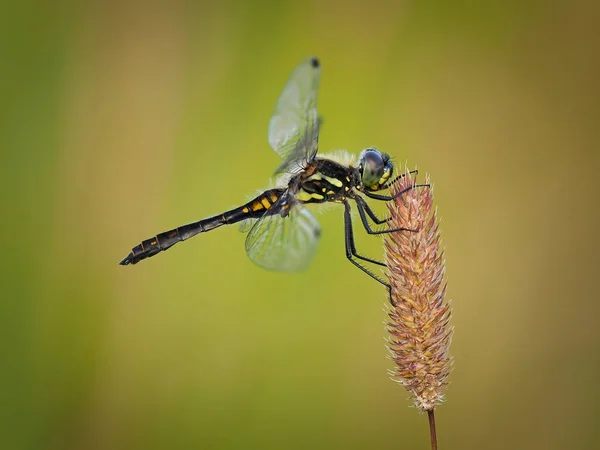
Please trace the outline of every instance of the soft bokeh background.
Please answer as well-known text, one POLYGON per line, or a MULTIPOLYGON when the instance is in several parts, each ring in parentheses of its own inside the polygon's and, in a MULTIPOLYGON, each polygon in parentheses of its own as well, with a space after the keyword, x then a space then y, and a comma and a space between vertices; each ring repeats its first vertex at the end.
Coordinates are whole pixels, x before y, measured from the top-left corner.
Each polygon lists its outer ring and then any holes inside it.
MULTIPOLYGON (((2 449, 131 449, 428 448, 426 418, 411 407, 403 388, 388 379, 384 345, 384 291, 345 261, 340 207, 320 217, 324 231, 320 251, 309 271, 296 275, 270 273, 253 266, 244 253, 244 237, 233 226, 202 235, 134 268, 116 264, 139 241, 160 231, 232 208, 265 184, 279 160, 266 141, 266 127, 275 101, 292 68, 310 53, 320 56, 323 69, 319 107, 326 120, 320 142, 322 151, 344 148, 354 152, 373 144, 432 176, 447 254, 449 285, 456 330, 452 349, 456 362, 447 402, 436 414, 442 449, 584 449, 599 445, 599 390, 598 189, 600 127, 598 3, 565 0, 552 2, 196 2, 13 2, 0 5, 0 157, 1 164, 0 445, 2 449)), ((358 234, 359 248, 372 255, 381 254, 381 240, 358 234)))

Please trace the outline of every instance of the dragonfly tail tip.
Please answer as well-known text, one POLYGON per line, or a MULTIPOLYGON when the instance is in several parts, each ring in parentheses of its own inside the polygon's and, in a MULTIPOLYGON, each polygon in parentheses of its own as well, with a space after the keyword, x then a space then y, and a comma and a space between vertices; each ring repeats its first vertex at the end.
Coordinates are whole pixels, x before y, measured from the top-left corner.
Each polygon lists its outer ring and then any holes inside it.
POLYGON ((121 260, 119 264, 125 266, 125 265, 129 265, 132 261, 132 256, 133 256, 130 252, 130 254, 126 256, 123 260, 121 260))

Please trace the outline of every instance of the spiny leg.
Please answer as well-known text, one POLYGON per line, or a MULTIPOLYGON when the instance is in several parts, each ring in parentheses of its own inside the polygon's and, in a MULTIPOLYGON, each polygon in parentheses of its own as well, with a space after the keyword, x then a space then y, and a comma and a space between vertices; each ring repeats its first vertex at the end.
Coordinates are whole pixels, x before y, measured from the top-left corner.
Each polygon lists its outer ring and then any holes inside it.
POLYGON ((346 256, 350 262, 372 278, 386 287, 389 294, 389 299, 392 305, 395 306, 391 296, 391 285, 383 280, 382 278, 374 274, 368 269, 355 260, 353 257, 386 267, 384 263, 359 255, 356 250, 354 240, 351 216, 351 208, 349 202, 345 200, 344 204, 345 208, 344 215, 344 224, 346 256))
POLYGON ((418 230, 400 227, 396 228, 390 228, 382 230, 373 230, 369 224, 366 216, 367 214, 378 224, 384 223, 388 220, 376 221, 376 217, 364 199, 356 195, 357 208, 362 222, 364 227, 368 234, 373 235, 383 234, 390 233, 398 231, 404 231, 417 232, 418 230))
MULTIPOLYGON (((351 214, 349 220, 345 223, 346 231, 347 231, 346 235, 349 239, 348 243, 349 243, 351 254, 355 257, 362 260, 375 264, 385 267, 388 267, 385 263, 371 258, 360 255, 357 251, 355 246, 351 216, 351 214)), ((348 209, 350 209, 350 205, 348 203, 348 209)))
POLYGON ((363 193, 370 198, 377 200, 390 201, 396 198, 414 188, 421 187, 430 187, 430 184, 415 184, 408 187, 390 196, 384 195, 375 194, 364 189, 362 192, 363 193))
MULTIPOLYGON (((391 219, 390 217, 383 219, 379 219, 373 211, 368 204, 362 197, 358 197, 360 200, 357 199, 357 202, 360 201, 365 211, 373 221, 375 223, 379 225, 385 223, 391 219)), ((399 181, 407 175, 407 172, 398 176, 392 180, 381 187, 381 189, 388 189, 399 181)), ((417 169, 408 172, 409 175, 415 174, 419 174, 417 169)))
POLYGON ((361 205, 364 209, 364 210, 372 220, 374 223, 378 225, 383 224, 390 220, 392 218, 380 219, 378 218, 370 207, 364 199, 358 195, 355 198, 358 207, 360 212, 361 205))
POLYGON ((419 170, 415 169, 408 172, 409 173, 406 172, 394 178, 393 180, 389 181, 382 186, 381 185, 381 189, 387 189, 396 183, 400 180, 408 175, 417 175, 419 170))

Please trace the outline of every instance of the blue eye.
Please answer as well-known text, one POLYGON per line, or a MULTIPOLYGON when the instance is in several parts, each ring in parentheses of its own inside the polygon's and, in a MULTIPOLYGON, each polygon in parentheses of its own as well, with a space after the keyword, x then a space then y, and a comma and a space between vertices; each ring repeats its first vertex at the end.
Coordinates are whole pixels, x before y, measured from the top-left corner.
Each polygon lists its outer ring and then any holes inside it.
POLYGON ((363 185, 367 187, 373 186, 379 183, 383 175, 386 164, 383 156, 379 151, 372 149, 368 149, 363 152, 361 156, 359 169, 363 185))

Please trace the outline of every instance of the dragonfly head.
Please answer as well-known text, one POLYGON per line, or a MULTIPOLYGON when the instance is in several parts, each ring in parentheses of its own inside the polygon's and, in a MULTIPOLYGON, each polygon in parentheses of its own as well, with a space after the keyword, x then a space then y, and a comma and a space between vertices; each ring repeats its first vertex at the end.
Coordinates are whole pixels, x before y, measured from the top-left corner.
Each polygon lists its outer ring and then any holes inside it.
POLYGON ((392 175, 393 171, 393 165, 388 154, 382 153, 375 149, 370 148, 362 151, 359 158, 359 163, 358 170, 361 181, 366 190, 373 191, 379 190, 389 179, 392 175))

